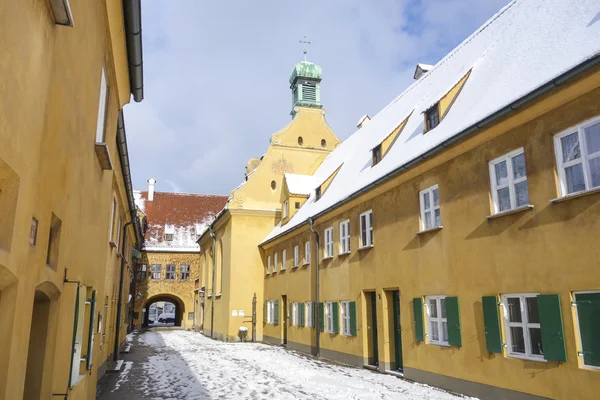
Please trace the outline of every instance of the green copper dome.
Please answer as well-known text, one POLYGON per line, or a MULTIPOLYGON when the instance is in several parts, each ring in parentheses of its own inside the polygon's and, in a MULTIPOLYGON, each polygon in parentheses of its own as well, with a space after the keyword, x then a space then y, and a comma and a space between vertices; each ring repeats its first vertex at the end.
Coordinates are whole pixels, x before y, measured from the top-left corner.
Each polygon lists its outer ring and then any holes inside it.
POLYGON ((290 84, 293 84, 296 79, 300 77, 310 79, 321 80, 322 76, 322 69, 319 65, 306 61, 299 61, 295 66, 290 76, 289 81, 290 84))

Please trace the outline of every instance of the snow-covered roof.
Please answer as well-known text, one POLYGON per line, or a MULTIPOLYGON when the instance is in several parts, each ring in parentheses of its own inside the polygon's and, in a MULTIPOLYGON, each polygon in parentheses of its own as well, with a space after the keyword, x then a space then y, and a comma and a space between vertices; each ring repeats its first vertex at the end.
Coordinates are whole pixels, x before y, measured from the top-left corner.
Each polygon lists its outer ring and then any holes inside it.
POLYGON ((289 193, 293 195, 307 196, 320 184, 320 179, 316 176, 285 173, 285 179, 289 193))
POLYGON ((343 165, 326 192, 315 203, 314 192, 287 224, 275 227, 263 241, 268 241, 301 224, 372 183, 418 159, 439 145, 584 62, 600 54, 600 18, 597 0, 514 0, 503 8, 376 115, 370 122, 358 130, 327 156, 315 173, 316 176, 329 176, 338 166, 343 165), (438 126, 425 134, 423 113, 429 105, 433 104, 470 70, 471 74, 448 112, 438 126), (371 166, 371 149, 380 143, 409 115, 406 125, 384 158, 376 166, 371 166))

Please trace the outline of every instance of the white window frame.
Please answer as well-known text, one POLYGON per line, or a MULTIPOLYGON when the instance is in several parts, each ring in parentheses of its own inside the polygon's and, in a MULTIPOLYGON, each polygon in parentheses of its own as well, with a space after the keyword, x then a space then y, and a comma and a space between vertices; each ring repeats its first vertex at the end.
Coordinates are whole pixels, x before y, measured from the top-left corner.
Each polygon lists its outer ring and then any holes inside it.
MULTIPOLYGON (((585 364, 583 356, 578 353, 583 352, 583 344, 581 336, 581 332, 580 328, 578 311, 576 306, 574 306, 575 312, 575 326, 579 340, 579 344, 577 348, 578 354, 578 358, 580 358, 581 362, 582 368, 587 369, 600 371, 600 367, 598 366, 585 364)), ((578 291, 576 292, 572 292, 572 296, 574 303, 578 299, 575 297, 579 294, 600 294, 600 291, 578 291)))
POLYGON ((305 318, 305 327, 309 327, 312 328, 313 326, 313 316, 312 314, 313 310, 312 306, 313 302, 306 302, 305 305, 305 311, 306 309, 305 318))
POLYGON ((448 340, 444 340, 444 334, 443 323, 446 323, 446 331, 448 326, 447 321, 447 311, 446 314, 446 318, 442 317, 441 299, 447 299, 447 295, 434 295, 432 296, 426 296, 425 301, 426 305, 427 317, 428 344, 443 346, 450 346, 448 340), (438 316, 434 318, 430 309, 430 300, 435 300, 436 302, 437 314, 438 316), (438 322, 438 340, 434 340, 432 332, 433 332, 432 322, 438 322))
POLYGON ((442 226, 441 221, 441 214, 439 196, 439 188, 438 183, 432 186, 419 192, 420 211, 421 223, 421 231, 438 228, 442 226), (435 223, 435 211, 440 209, 440 222, 437 226, 435 223), (428 211, 430 213, 431 221, 431 226, 427 226, 427 220, 425 215, 428 211), (438 204, 437 207, 434 203, 434 191, 438 190, 438 204), (429 198, 429 208, 425 208, 425 197, 429 198))
POLYGON ((114 242, 114 229, 116 212, 117 206, 117 202, 115 198, 113 196, 112 203, 111 215, 110 226, 109 237, 109 241, 114 242))
POLYGON ((190 279, 190 275, 191 269, 189 264, 180 264, 180 271, 179 276, 180 280, 185 281, 190 279))
POLYGON ((293 266, 296 267, 300 266, 299 265, 299 247, 300 246, 296 245, 294 247, 294 262, 293 266))
POLYGON ((351 318, 349 304, 350 306, 350 301, 340 301, 340 305, 341 327, 341 334, 345 336, 351 336, 350 319, 351 318))
POLYGON ((105 66, 102 66, 99 100, 97 123, 96 133, 95 140, 96 143, 105 143, 106 141, 105 132, 106 118, 108 106, 108 96, 109 90, 105 66))
POLYGON ((267 269, 266 274, 269 274, 271 271, 271 257, 270 254, 267 258, 267 269))
POLYGON ((513 358, 525 359, 529 360, 546 362, 543 355, 532 354, 531 347, 531 342, 529 330, 531 328, 536 328, 541 330, 541 323, 530 323, 528 313, 526 309, 526 298, 534 298, 537 300, 538 293, 508 293, 501 295, 503 310, 504 333, 506 340, 506 344, 507 356, 513 358), (512 352, 512 338, 510 330, 511 327, 521 327, 524 333, 525 353, 512 352), (508 298, 519 298, 521 316, 522 322, 509 322, 508 298))
POLYGON ((494 213, 505 212, 521 207, 527 206, 528 204, 517 206, 517 202, 515 186, 521 182, 528 181, 527 170, 524 177, 514 179, 512 159, 522 153, 525 158, 523 146, 489 162, 489 168, 492 198, 494 207, 493 211, 494 213), (507 170, 507 183, 499 186, 497 183, 495 166, 503 161, 506 162, 507 170), (499 206, 498 191, 504 188, 508 188, 509 190, 510 205, 509 209, 500 211, 499 206))
MULTIPOLYGON (((121 244, 120 243, 121 227, 122 223, 121 221, 121 217, 119 215, 117 225, 117 241, 116 243, 117 253, 118 255, 121 249, 120 248, 121 244)), ((117 212, 118 214, 118 211, 117 212)))
POLYGON ((306 241, 308 242, 305 242, 305 264, 310 264, 311 260, 310 241, 306 241))
POLYGON ((279 253, 275 253, 274 256, 274 261, 273 268, 272 272, 275 273, 277 272, 278 255, 278 254, 279 253))
POLYGON ((333 257, 333 227, 329 227, 324 230, 324 256, 323 258, 325 259, 333 257))
POLYGON ((350 225, 350 220, 348 219, 340 222, 339 227, 340 231, 339 254, 350 254, 350 231, 349 233, 350 225))
POLYGON ((333 302, 329 301, 325 303, 325 312, 326 332, 329 333, 334 333, 333 328, 333 306, 334 308, 337 302, 333 302))
POLYGON ((267 323, 273 323, 274 308, 274 304, 273 300, 269 300, 267 303, 267 323))
POLYGON ((289 201, 287 200, 285 200, 283 204, 283 218, 287 218, 288 217, 288 213, 289 201))
POLYGON ((281 270, 285 270, 286 268, 286 267, 287 249, 283 249, 282 252, 282 263, 281 270))
POLYGON ((360 227, 359 235, 360 239, 360 248, 366 248, 374 246, 373 242, 374 240, 373 230, 372 209, 363 213, 359 215, 360 227), (364 215, 365 232, 365 236, 363 239, 363 217, 364 215))
POLYGON ((556 160, 561 193, 561 197, 572 195, 594 189, 600 188, 600 186, 592 187, 591 174, 589 163, 592 160, 600 157, 600 151, 588 155, 588 150, 587 141, 584 132, 585 128, 596 124, 600 122, 600 116, 597 116, 567 129, 555 135, 554 136, 555 156, 556 160), (582 163, 584 177, 585 189, 577 192, 567 193, 567 184, 565 170, 568 167, 582 163), (566 136, 577 132, 580 146, 581 157, 577 160, 569 161, 564 163, 562 159, 562 146, 561 139, 566 136))
POLYGON ((293 304, 293 325, 298 326, 298 327, 301 326, 300 321, 300 309, 299 304, 301 303, 296 302, 294 303, 293 304))
POLYGON ((176 264, 166 264, 165 269, 165 280, 170 281, 175 281, 176 279, 176 264), (173 278, 169 278, 169 274, 171 273, 173 274, 173 278), (174 269, 171 271, 169 270, 171 266, 174 269))
POLYGON ((86 286, 79 286, 79 303, 77 311, 78 313, 78 322, 76 327, 74 348, 72 356, 73 358, 70 380, 70 387, 74 386, 83 378, 84 374, 81 374, 81 366, 83 350, 84 326, 85 314, 86 314, 87 288, 86 286))
POLYGON ((151 280, 161 280, 162 278, 162 264, 151 264, 151 280), (153 267, 158 266, 158 271, 154 271, 155 268, 153 267), (158 273, 158 278, 154 278, 155 275, 153 274, 158 273))

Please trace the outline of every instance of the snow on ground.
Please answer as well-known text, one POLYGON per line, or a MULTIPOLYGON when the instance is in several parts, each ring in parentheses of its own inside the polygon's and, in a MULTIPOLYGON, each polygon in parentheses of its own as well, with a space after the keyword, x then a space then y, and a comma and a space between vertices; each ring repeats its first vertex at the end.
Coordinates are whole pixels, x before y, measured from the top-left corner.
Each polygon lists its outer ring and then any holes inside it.
POLYGON ((279 347, 253 343, 225 343, 211 340, 198 333, 182 331, 148 331, 138 337, 138 344, 153 347, 153 353, 143 362, 144 376, 141 389, 147 397, 161 399, 259 399, 357 399, 450 400, 458 397, 428 386, 409 382, 390 375, 381 374, 362 369, 334 365, 279 347))
POLYGON ((120 385, 127 383, 129 379, 128 376, 131 369, 133 365, 133 361, 124 361, 124 366, 122 370, 119 375, 119 379, 116 383, 114 389, 112 390, 113 392, 117 390, 122 386, 120 385))

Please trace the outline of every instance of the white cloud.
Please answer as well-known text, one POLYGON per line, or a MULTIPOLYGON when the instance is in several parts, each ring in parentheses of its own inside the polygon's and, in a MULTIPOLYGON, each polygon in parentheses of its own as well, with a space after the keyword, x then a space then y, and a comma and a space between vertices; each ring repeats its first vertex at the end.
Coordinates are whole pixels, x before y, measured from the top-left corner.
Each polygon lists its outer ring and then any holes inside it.
POLYGON ((290 121, 291 99, 288 78, 294 64, 302 58, 302 48, 298 42, 305 34, 312 43, 309 47, 309 59, 323 66, 322 98, 328 122, 342 140, 353 134, 355 122, 365 113, 373 115, 401 92, 411 81, 416 62, 435 63, 507 2, 507 0, 416 0, 367 2, 358 0, 345 0, 289 2, 278 1, 246 2, 204 2, 181 0, 169 4, 159 0, 144 0, 143 6, 145 101, 128 106, 125 113, 135 187, 143 189, 149 176, 156 176, 158 191, 179 188, 183 191, 226 194, 242 180, 247 159, 264 153, 270 136, 290 121))

